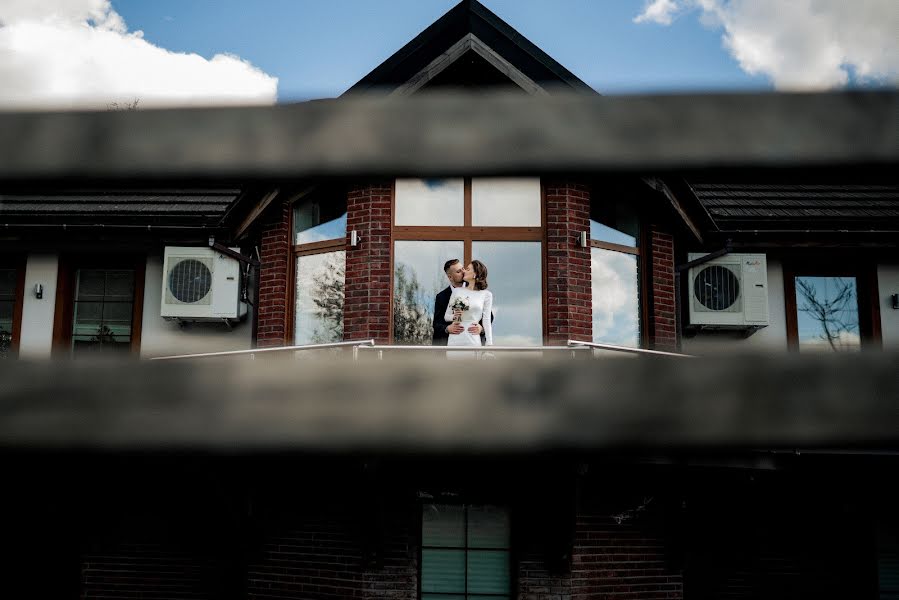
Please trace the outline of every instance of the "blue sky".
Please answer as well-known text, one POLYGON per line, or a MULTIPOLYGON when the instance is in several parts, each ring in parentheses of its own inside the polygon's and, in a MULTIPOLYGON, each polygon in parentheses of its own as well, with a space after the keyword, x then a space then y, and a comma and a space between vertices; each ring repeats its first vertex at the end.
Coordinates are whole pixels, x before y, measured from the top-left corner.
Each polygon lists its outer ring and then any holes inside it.
MULTIPOLYGON (((139 99, 141 107, 222 104, 266 104, 338 96, 455 5, 456 0, 255 0, 0 0, 0 107, 53 108, 106 107, 139 99)), ((895 86, 899 80, 899 14, 895 0, 588 0, 482 0, 494 12, 598 91, 605 94, 712 91, 839 89, 848 86, 895 86)))
MULTIPOLYGON (((393 0, 380 2, 349 0, 322 2, 299 0, 216 1, 154 0, 113 0, 112 7, 125 19, 129 30, 143 30, 146 41, 173 51, 195 53, 207 58, 219 53, 236 54, 268 74, 278 78, 278 100, 282 102, 339 95, 456 4, 453 0, 393 0)), ((666 91, 771 89, 771 82, 761 75, 751 76, 742 71, 736 60, 722 47, 721 30, 704 26, 695 18, 676 19, 671 25, 632 22, 644 7, 643 1, 547 0, 483 0, 485 5, 575 74, 603 94, 666 91)))

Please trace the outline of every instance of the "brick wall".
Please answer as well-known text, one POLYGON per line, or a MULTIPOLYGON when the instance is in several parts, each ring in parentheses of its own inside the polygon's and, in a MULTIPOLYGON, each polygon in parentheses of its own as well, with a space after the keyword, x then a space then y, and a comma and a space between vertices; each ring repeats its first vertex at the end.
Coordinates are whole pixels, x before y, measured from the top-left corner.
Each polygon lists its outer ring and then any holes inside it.
POLYGON ((260 251, 261 263, 259 277, 259 296, 257 342, 257 347, 269 347, 283 345, 293 340, 287 340, 288 323, 291 313, 288 306, 288 297, 289 267, 291 259, 289 206, 285 203, 280 206, 273 207, 263 224, 260 251))
POLYGON ((590 231, 590 194, 587 185, 564 181, 545 181, 546 222, 547 344, 563 344, 569 339, 592 341, 592 315, 590 257, 590 247, 581 247, 576 243, 580 231, 590 231))
POLYGON ((347 231, 356 230, 361 236, 361 243, 356 247, 347 249, 344 317, 344 340, 375 339, 377 343, 389 343, 390 294, 391 208, 392 184, 388 182, 377 182, 357 185, 350 188, 347 199, 347 231))
POLYGON ((675 276, 674 265, 674 236, 659 225, 650 226, 651 262, 651 295, 652 303, 650 307, 650 348, 666 351, 678 351, 678 342, 676 324, 675 276))
POLYGON ((583 514, 578 516, 575 544, 572 560, 571 589, 573 600, 671 600, 683 598, 682 574, 673 570, 666 564, 665 543, 663 539, 632 525, 617 524, 609 515, 583 514))

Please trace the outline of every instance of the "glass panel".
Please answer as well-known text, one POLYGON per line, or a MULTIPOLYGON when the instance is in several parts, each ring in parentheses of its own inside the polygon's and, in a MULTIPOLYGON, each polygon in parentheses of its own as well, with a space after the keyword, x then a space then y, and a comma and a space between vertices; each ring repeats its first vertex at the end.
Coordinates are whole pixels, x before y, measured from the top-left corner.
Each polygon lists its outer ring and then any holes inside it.
POLYGON ((509 519, 507 510, 498 507, 488 506, 469 507, 468 518, 468 547, 509 548, 509 519))
MULTIPOLYGON (((424 593, 420 596, 422 600, 466 600, 466 596, 462 594, 430 594, 424 593)), ((500 598, 495 598, 492 600, 503 600, 500 598)))
POLYGON ((16 269, 0 269, 0 299, 14 299, 15 295, 17 279, 16 278, 16 269))
POLYGON ((421 584, 422 593, 429 592, 465 593, 465 550, 444 550, 422 549, 421 584))
POLYGON ((510 557, 508 551, 477 551, 473 550, 468 553, 467 559, 468 573, 468 591, 472 593, 489 594, 508 594, 510 590, 510 557))
POLYGON ((397 179, 395 189, 395 224, 399 226, 462 226, 464 222, 464 180, 460 178, 448 179, 397 179))
POLYGON ((590 238, 594 240, 634 247, 638 245, 639 218, 636 211, 632 204, 623 200, 613 200, 601 198, 593 198, 591 205, 590 238))
POLYGON ((104 270, 88 269, 80 269, 77 273, 77 282, 78 290, 76 296, 77 300, 102 300, 105 291, 106 279, 106 274, 104 270))
POLYGON ((432 324, 435 296, 450 284, 442 268, 446 261, 453 258, 462 259, 464 249, 462 241, 396 241, 394 251, 394 281, 393 298, 394 342, 399 344, 431 345, 433 330, 432 324))
POLYGON ((800 351, 837 352, 858 351, 860 347, 859 321, 856 277, 811 277, 803 276, 795 278, 797 314, 797 325, 800 351))
POLYGON ((591 248, 591 261, 593 342, 636 347, 640 344, 639 292, 638 281, 638 256, 596 248, 591 248))
POLYGON ((347 216, 346 201, 342 194, 335 194, 332 200, 325 202, 318 200, 309 200, 295 204, 293 224, 295 244, 302 244, 333 239, 344 239, 346 234, 346 220, 347 216))
POLYGON ((465 523, 464 508, 459 505, 437 505, 431 504, 423 506, 422 539, 422 546, 465 547, 465 523))
POLYGON ((297 257, 295 324, 295 343, 299 345, 314 343, 326 343, 343 341, 343 316, 345 281, 345 251, 338 251, 297 257))
POLYGON ((541 242, 472 242, 472 258, 479 260, 487 266, 489 288, 493 294, 494 320, 493 325, 494 345, 541 345, 543 328, 541 254, 541 242))
POLYGON ((78 356, 101 353, 124 353, 130 349, 132 320, 134 271, 126 270, 81 269, 77 271, 76 298, 73 309, 72 341, 74 354, 78 356))
POLYGON ((134 274, 133 271, 109 271, 106 275, 106 285, 105 294, 106 300, 131 300, 133 293, 134 274))
POLYGON ((541 223, 541 191, 539 178, 472 178, 472 226, 502 226, 539 227, 541 223))

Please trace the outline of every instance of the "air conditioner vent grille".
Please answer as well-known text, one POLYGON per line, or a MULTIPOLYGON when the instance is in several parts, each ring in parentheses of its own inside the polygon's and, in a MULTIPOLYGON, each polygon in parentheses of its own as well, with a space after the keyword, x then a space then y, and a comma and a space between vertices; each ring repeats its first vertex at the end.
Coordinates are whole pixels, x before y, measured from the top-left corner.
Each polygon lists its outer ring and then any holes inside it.
MULTIPOLYGON (((695 299, 708 311, 723 312, 741 312, 740 291, 739 273, 735 273, 731 268, 719 265, 712 265, 704 267, 695 277, 693 291, 695 299)), ((733 268, 739 268, 736 264, 733 268)))
POLYGON ((208 258, 186 258, 178 261, 176 265, 170 270, 167 289, 173 300, 186 304, 210 304, 210 292, 212 285, 212 274, 208 258))

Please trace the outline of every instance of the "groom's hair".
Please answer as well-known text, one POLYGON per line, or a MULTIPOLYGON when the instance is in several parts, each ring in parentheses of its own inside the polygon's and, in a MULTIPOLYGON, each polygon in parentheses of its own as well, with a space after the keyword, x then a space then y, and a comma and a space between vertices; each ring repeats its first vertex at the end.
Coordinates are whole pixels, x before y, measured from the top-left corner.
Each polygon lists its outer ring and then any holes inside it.
POLYGON ((460 262, 460 260, 458 259, 451 259, 447 261, 446 261, 444 265, 444 270, 446 274, 452 265, 460 262))

